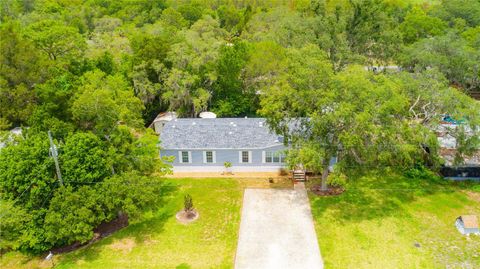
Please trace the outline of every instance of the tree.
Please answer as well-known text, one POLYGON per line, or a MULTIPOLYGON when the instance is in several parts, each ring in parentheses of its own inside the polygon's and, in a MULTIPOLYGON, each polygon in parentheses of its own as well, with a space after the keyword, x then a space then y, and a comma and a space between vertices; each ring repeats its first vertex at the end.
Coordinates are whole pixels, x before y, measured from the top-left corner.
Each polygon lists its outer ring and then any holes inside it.
POLYGON ((188 194, 187 193, 184 197, 184 211, 187 212, 192 212, 194 210, 192 197, 188 194))
POLYGON ((439 35, 443 34, 447 28, 447 24, 439 18, 429 16, 421 8, 415 7, 409 11, 405 17, 404 21, 400 24, 399 28, 402 34, 404 42, 407 44, 411 44, 420 39, 439 35))
POLYGON ((249 88, 245 87, 243 73, 250 55, 250 48, 248 43, 242 42, 235 42, 235 43, 221 47, 219 58, 217 64, 217 70, 218 78, 214 85, 211 104, 211 110, 221 117, 228 117, 246 115, 254 115, 258 106, 258 98, 253 87, 249 88))
POLYGON ((278 8, 266 13, 262 12, 255 15, 251 18, 246 26, 246 31, 243 32, 242 37, 252 42, 267 41, 273 41, 284 47, 301 47, 308 43, 317 43, 316 36, 313 27, 314 20, 310 17, 302 17, 299 13, 288 11, 283 8, 278 8))
POLYGON ((217 13, 219 18, 220 24, 220 26, 230 32, 238 31, 240 26, 237 26, 241 23, 242 19, 242 16, 235 6, 231 5, 222 5, 217 9, 217 13))
POLYGON ((191 1, 193 2, 179 6, 177 10, 182 14, 184 18, 192 24, 199 20, 202 16, 204 13, 204 7, 200 3, 196 1, 191 1))
POLYGON ((108 138, 109 154, 112 162, 112 166, 115 173, 123 173, 135 171, 142 175, 150 175, 154 173, 169 173, 168 167, 161 161, 158 152, 158 136, 153 133, 153 130, 147 129, 141 135, 138 131, 126 126, 118 126, 108 138))
POLYGON ((74 121, 78 120, 81 128, 88 130, 93 130, 98 133, 107 134, 111 132, 118 124, 127 124, 131 126, 138 127, 142 125, 141 114, 143 107, 140 100, 134 96, 133 91, 123 77, 117 74, 113 76, 107 76, 102 72, 97 70, 85 73, 81 80, 81 83, 71 108, 74 121))
POLYGON ((401 37, 398 31, 394 26, 396 22, 393 17, 389 15, 385 2, 381 0, 361 0, 359 1, 351 0, 349 1, 352 14, 347 19, 346 31, 348 44, 350 48, 353 52, 367 57, 367 61, 370 63, 378 61, 384 63, 388 62, 398 51, 401 43, 400 40, 401 37))
POLYGON ((54 165, 53 160, 49 154, 49 142, 46 133, 28 133, 27 130, 25 134, 29 139, 19 137, 17 141, 11 144, 1 150, 0 159, 0 192, 3 199, 12 200, 16 199, 17 203, 26 209, 40 208, 44 202, 48 205, 46 200, 48 199, 50 193, 58 186, 54 174, 54 165))
POLYGON ((312 3, 312 10, 316 16, 313 23, 318 42, 318 46, 327 52, 328 57, 332 63, 335 71, 340 71, 348 64, 357 62, 361 62, 363 58, 357 54, 353 53, 350 49, 347 39, 347 34, 346 29, 348 21, 348 12, 338 4, 333 10, 328 13, 324 2, 318 0, 317 4, 312 3))
MULTIPOLYGON (((413 87, 411 83, 407 85, 383 75, 373 75, 359 67, 350 68, 335 75, 325 56, 318 52, 316 56, 306 55, 304 51, 291 51, 287 58, 287 69, 276 78, 273 87, 264 89, 265 93, 261 97, 261 114, 265 116, 272 129, 285 136, 292 146, 288 159, 291 166, 302 164, 308 169, 322 173, 322 189, 327 190, 326 182, 331 158, 339 157, 338 169, 347 169, 357 166, 382 166, 387 165, 399 168, 409 167, 418 162, 426 162, 425 158, 431 160, 437 158, 429 156, 426 147, 433 149, 438 147, 434 127, 439 123, 441 113, 450 113, 458 115, 459 111, 466 111, 472 118, 470 122, 474 125, 478 124, 478 113, 472 112, 469 107, 479 107, 467 97, 454 104, 446 98, 432 98, 436 92, 441 90, 444 96, 455 91, 443 84, 430 84, 431 88, 425 89, 429 94, 428 103, 423 108, 432 110, 427 115, 411 111, 417 109, 416 98, 408 90, 413 87), (421 114, 424 120, 415 118, 421 114)), ((410 78, 414 81, 420 80, 422 85, 429 85, 423 76, 410 78)), ((305 51, 315 50, 309 46, 305 51)))
POLYGON ((109 162, 106 147, 102 141, 96 136, 90 133, 82 133, 78 132, 66 138, 65 144, 62 148, 60 156, 61 168, 65 184, 72 182, 79 182, 92 183, 102 181, 103 179, 111 174, 111 169, 109 166, 109 162))
POLYGON ((168 55, 168 59, 174 68, 183 69, 198 74, 202 73, 206 80, 205 84, 215 80, 215 76, 213 72, 213 65, 218 57, 219 48, 225 43, 224 39, 227 34, 225 30, 221 28, 217 20, 209 16, 205 16, 196 22, 187 30, 179 32, 179 42, 171 46, 171 50, 168 55))
POLYGON ((198 76, 173 68, 165 82, 166 91, 163 93, 162 98, 168 101, 170 110, 177 110, 180 115, 187 115, 195 117, 199 113, 207 109, 207 103, 211 96, 209 92, 202 88, 199 88, 200 81, 198 76))
POLYGON ((34 109, 36 102, 35 93, 27 88, 24 84, 17 85, 15 88, 11 89, 4 85, 0 79, 0 117, 1 117, 16 125, 19 125, 26 122, 29 117, 32 113, 34 109))
POLYGON ((68 60, 82 56, 87 44, 75 28, 65 25, 58 21, 46 19, 30 25, 28 34, 27 36, 32 40, 36 47, 43 51, 50 59, 55 60, 62 58, 68 60))
POLYGON ((172 68, 164 82, 165 90, 161 97, 168 103, 171 110, 178 110, 180 115, 186 115, 195 116, 199 113, 207 109, 208 103, 212 94, 212 86, 217 78, 215 64, 218 58, 218 53, 219 49, 224 43, 223 39, 226 35, 226 31, 220 28, 218 21, 209 16, 205 16, 193 24, 190 29, 179 32, 178 34, 181 41, 172 46, 167 58, 172 64, 172 68))
MULTIPOLYGON (((157 209, 163 205, 164 192, 162 179, 151 175, 155 172, 162 174, 170 172, 169 166, 163 163, 159 158, 156 146, 157 138, 150 132, 139 137, 129 132, 130 144, 127 144, 128 151, 114 152, 106 148, 105 143, 91 133, 77 133, 67 138, 64 146, 60 146, 61 167, 65 185, 61 187, 54 175, 53 159, 48 155, 49 141, 44 133, 36 134, 32 132, 26 134, 27 139, 20 138, 1 150, 0 159, 0 193, 2 198, 0 220, 2 238, 0 249, 17 249, 31 253, 40 253, 55 247, 71 244, 75 242, 83 243, 93 239, 93 231, 100 223, 114 220, 119 213, 127 215, 132 222, 140 220, 145 211, 157 209), (117 169, 117 173, 110 177, 110 160, 118 160, 122 157, 132 163, 125 169, 117 169)), ((124 138, 117 136, 112 138, 121 146, 124 138)), ((116 146, 110 141, 112 147, 116 146)))
POLYGON ((156 59, 144 61, 134 67, 130 75, 136 95, 143 103, 145 105, 144 118, 146 122, 151 122, 157 115, 159 111, 166 109, 167 101, 162 99, 162 95, 165 91, 164 83, 169 71, 162 62, 156 59))
POLYGON ((185 28, 189 26, 189 22, 183 17, 181 13, 173 8, 170 7, 163 10, 162 13, 160 20, 161 20, 163 28, 164 27, 173 27, 177 30, 180 30, 185 28))
POLYGON ((86 186, 80 186, 77 190, 70 186, 66 186, 59 189, 51 199, 49 208, 44 220, 45 238, 49 245, 56 246, 68 245, 76 242, 85 243, 93 238, 93 229, 106 219, 106 214, 105 210, 102 206, 101 199, 102 194, 97 192, 94 187, 86 186))
POLYGON ((43 82, 49 77, 48 70, 51 65, 46 57, 45 57, 36 50, 32 42, 23 36, 24 29, 22 29, 18 22, 10 21, 1 25, 0 30, 0 52, 0 81, 4 80, 7 87, 12 88, 23 83, 29 89, 33 87, 35 84, 43 82))
POLYGON ((105 180, 101 185, 101 191, 104 195, 103 204, 104 202, 104 208, 108 208, 110 213, 117 217, 118 212, 122 212, 126 214, 131 222, 134 223, 142 220, 142 213, 157 210, 164 205, 165 194, 172 190, 170 186, 165 189, 165 182, 160 178, 156 176, 143 176, 134 172, 130 172, 122 175, 116 175, 105 180))
POLYGON ((480 25, 480 3, 475 0, 442 0, 441 5, 437 5, 432 11, 433 14, 441 18, 446 21, 453 23, 459 19, 463 20, 465 22, 470 26, 474 27, 480 25))
POLYGON ((25 209, 20 206, 15 206, 12 201, 5 200, 1 199, 0 202, 0 211, 2 212, 0 216, 0 250, 4 251, 7 250, 16 249, 20 247, 19 240, 17 240, 21 237, 28 222, 32 221, 32 216, 28 214, 26 209, 25 209))
POLYGON ((403 66, 410 70, 425 70, 431 68, 438 68, 452 84, 461 87, 468 91, 480 88, 480 67, 478 63, 480 62, 480 52, 469 46, 469 44, 455 33, 451 32, 443 36, 439 36, 428 39, 421 40, 406 48, 399 58, 403 66))

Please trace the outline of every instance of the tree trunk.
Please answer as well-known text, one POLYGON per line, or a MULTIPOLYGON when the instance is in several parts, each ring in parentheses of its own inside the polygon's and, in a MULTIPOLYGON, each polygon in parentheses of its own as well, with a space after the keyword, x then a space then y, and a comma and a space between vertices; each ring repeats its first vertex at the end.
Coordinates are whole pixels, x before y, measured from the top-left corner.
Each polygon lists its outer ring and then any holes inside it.
POLYGON ((327 191, 328 188, 327 183, 327 179, 329 172, 329 163, 327 162, 323 164, 325 165, 324 166, 321 179, 321 191, 327 191))

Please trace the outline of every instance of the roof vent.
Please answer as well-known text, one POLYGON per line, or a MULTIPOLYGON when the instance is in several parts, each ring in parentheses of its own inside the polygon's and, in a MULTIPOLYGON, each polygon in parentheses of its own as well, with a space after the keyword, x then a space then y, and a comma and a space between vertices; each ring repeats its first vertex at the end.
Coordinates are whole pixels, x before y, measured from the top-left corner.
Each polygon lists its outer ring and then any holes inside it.
POLYGON ((228 123, 231 125, 232 125, 235 123, 233 122, 228 123))
POLYGON ((229 134, 230 135, 232 135, 234 133, 230 131, 229 134))
POLYGON ((213 118, 217 118, 217 115, 215 113, 206 111, 205 112, 201 112, 199 115, 200 118, 204 118, 205 119, 209 118, 209 119, 213 118))
POLYGON ((196 125, 196 122, 192 122, 192 125, 196 125))

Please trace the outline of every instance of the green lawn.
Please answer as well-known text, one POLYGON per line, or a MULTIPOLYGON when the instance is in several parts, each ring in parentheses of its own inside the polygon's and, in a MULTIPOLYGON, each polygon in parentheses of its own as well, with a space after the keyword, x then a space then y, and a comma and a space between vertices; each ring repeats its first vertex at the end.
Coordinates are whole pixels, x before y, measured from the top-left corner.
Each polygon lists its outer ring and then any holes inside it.
MULTIPOLYGON (((480 192, 474 192, 471 186, 458 186, 440 181, 435 182, 430 179, 409 179, 399 176, 386 176, 389 172, 380 175, 364 177, 350 183, 346 192, 338 197, 322 197, 310 196, 317 234, 326 268, 446 268, 480 268, 480 237, 472 236, 468 239, 458 233, 453 224, 456 217, 462 214, 475 214, 480 216, 480 192)), ((232 268, 236 249, 243 189, 247 186, 254 187, 287 187, 282 183, 271 186, 264 180, 226 179, 166 179, 167 183, 174 187, 161 210, 142 222, 130 226, 91 245, 70 253, 56 256, 56 268, 232 268), (187 225, 178 224, 173 214, 182 208, 183 196, 190 193, 201 216, 197 222, 187 225)), ((50 263, 37 258, 31 258, 13 252, 2 256, 0 268, 50 268, 50 263)))
MULTIPOLYGON (((113 235, 84 248, 56 258, 57 268, 224 268, 232 268, 236 248, 239 226, 241 205, 244 185, 244 181, 237 179, 167 179, 168 183, 175 187, 167 199, 165 207, 145 221, 131 225, 113 235), (173 215, 183 207, 183 197, 188 192, 193 198, 194 205, 200 213, 200 218, 195 222, 188 225, 179 224, 173 215)), ((0 264, 0 268, 42 268, 49 267, 50 263, 41 261, 37 258, 30 259, 17 253, 11 253, 4 256, 0 264)))
POLYGON ((431 179, 410 179, 400 176, 388 176, 388 172, 380 175, 367 176, 349 184, 345 193, 336 197, 318 197, 310 194, 312 210, 315 221, 316 230, 326 268, 380 268, 384 269, 393 268, 480 268, 480 236, 472 236, 468 238, 458 233, 454 225, 455 218, 462 214, 475 214, 480 217, 480 194, 467 185, 461 186, 431 179), (419 247, 414 245, 419 242, 419 247))

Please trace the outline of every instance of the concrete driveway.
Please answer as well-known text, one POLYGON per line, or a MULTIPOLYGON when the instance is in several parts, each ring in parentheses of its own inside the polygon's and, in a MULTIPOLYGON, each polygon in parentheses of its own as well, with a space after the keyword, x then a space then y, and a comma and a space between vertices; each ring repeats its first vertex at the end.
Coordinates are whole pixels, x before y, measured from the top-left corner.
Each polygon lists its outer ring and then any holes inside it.
POLYGON ((323 268, 323 264, 312 219, 308 198, 304 187, 302 183, 294 190, 256 189, 245 189, 239 239, 235 261, 235 269, 260 269, 273 268, 277 269, 286 268, 310 269, 323 268))

